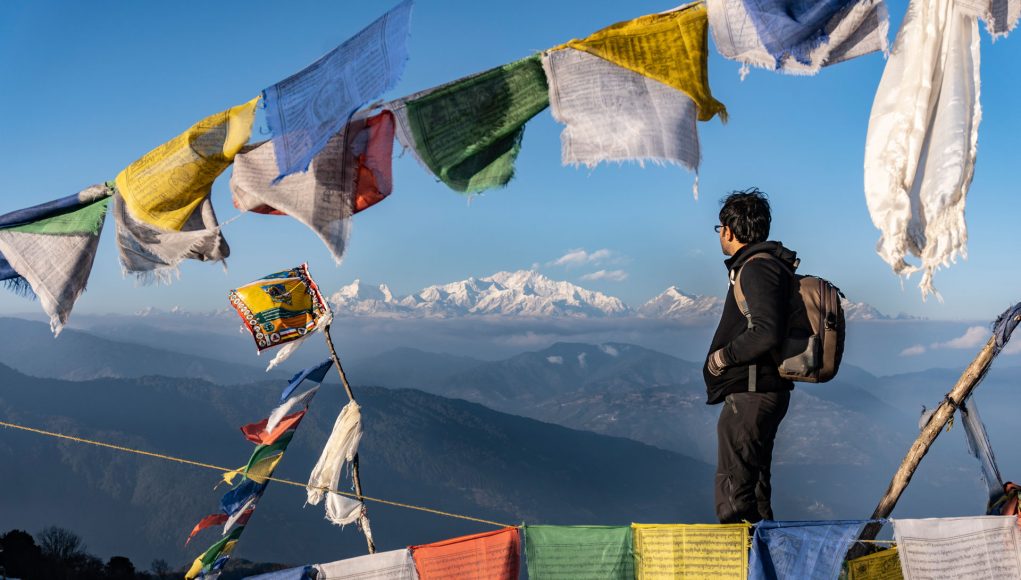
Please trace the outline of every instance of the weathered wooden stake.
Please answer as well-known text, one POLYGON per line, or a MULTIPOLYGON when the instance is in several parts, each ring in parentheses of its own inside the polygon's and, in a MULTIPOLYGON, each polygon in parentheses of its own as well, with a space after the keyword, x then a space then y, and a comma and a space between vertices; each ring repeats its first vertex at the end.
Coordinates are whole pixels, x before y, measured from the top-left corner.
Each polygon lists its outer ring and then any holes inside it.
MULTIPOLYGON (((987 343, 963 373, 953 388, 937 408, 908 452, 892 479, 888 489, 872 515, 872 519, 882 519, 889 516, 912 477, 920 462, 944 427, 953 416, 958 407, 969 395, 984 375, 997 353, 995 335, 987 343)), ((864 529, 858 540, 874 540, 883 525, 876 523, 869 523, 864 529)), ((865 555, 871 550, 862 543, 857 543, 848 551, 848 560, 865 555)))
MULTIPOLYGON (((334 362, 343 386, 350 401, 355 402, 355 397, 353 391, 347 378, 335 349, 330 332, 330 325, 326 325, 323 330, 324 335, 331 357, 334 362)), ((363 501, 359 470, 359 459, 357 453, 352 460, 352 478, 355 489, 355 493, 360 501, 363 501)), ((370 530, 369 523, 366 516, 363 512, 359 519, 359 522, 365 535, 369 553, 374 554, 376 550, 375 545, 370 530)))

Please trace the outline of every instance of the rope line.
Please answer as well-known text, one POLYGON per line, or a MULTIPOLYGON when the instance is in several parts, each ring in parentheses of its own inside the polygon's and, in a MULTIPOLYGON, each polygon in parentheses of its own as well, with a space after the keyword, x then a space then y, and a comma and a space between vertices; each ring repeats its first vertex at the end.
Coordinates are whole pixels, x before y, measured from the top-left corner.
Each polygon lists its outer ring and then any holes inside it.
MULTIPOLYGON (((0 426, 47 436, 144 456, 217 471, 223 473, 235 471, 235 469, 210 464, 173 456, 84 438, 16 424, 0 420, 0 426)), ((357 499, 381 504, 413 510, 501 527, 513 527, 508 524, 406 503, 350 493, 323 486, 314 486, 310 488, 357 499)), ((266 480, 302 488, 308 488, 307 484, 291 480, 269 476, 266 480)))
MULTIPOLYGON (((234 469, 177 457, 94 440, 45 430, 2 421, 0 421, 0 426, 47 436, 124 452, 212 470, 224 473, 234 471, 234 469)), ((313 486, 310 488, 361 500, 453 518, 482 523, 499 527, 517 527, 513 525, 401 502, 366 496, 359 496, 354 493, 341 491, 323 486, 313 486)), ((306 484, 291 480, 269 476, 265 480, 302 488, 309 488, 306 484)), ((895 545, 896 541, 888 540, 855 540, 861 543, 895 545)))

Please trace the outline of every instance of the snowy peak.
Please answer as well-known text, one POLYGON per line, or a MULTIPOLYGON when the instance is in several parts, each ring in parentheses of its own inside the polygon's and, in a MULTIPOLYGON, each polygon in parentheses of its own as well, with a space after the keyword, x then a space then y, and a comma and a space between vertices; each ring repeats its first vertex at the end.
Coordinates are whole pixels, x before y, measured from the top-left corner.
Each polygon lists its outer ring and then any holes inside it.
POLYGON ((638 315, 647 318, 668 318, 719 317, 722 312, 723 304, 723 299, 715 296, 705 296, 691 295, 683 292, 675 286, 671 287, 649 301, 637 309, 638 315))
MULTIPOLYGON (((451 318, 477 316, 530 318, 607 318, 636 316, 640 318, 703 321, 717 320, 723 311, 724 298, 690 294, 673 285, 635 310, 617 298, 564 281, 558 281, 532 270, 500 271, 490 276, 429 286, 406 296, 396 296, 386 284, 368 285, 358 279, 340 289, 329 298, 338 316, 369 316, 411 318, 451 318)), ((865 303, 853 303, 844 299, 843 304, 847 321, 868 321, 893 319, 865 303)))
POLYGON ((599 317, 614 316, 629 313, 628 307, 618 299, 579 287, 568 282, 555 281, 534 271, 500 272, 480 279, 472 278, 447 284, 431 286, 400 300, 399 304, 413 314, 432 317, 446 317, 476 315, 538 317, 599 317))
POLYGON ((846 298, 841 298, 841 305, 844 311, 845 321, 861 321, 884 320, 890 320, 889 316, 883 314, 874 307, 864 302, 852 302, 846 298))
POLYGON ((350 314, 363 315, 392 315, 398 313, 400 307, 387 285, 383 284, 376 286, 367 285, 356 279, 352 284, 344 286, 330 297, 330 301, 338 311, 350 314))

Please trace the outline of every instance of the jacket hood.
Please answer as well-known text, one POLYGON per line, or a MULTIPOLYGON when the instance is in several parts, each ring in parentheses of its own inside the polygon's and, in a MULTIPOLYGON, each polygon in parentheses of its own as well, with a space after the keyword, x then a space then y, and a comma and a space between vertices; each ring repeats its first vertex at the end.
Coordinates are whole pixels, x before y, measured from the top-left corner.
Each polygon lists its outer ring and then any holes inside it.
POLYGON ((796 252, 785 247, 781 242, 775 241, 767 241, 748 245, 743 247, 733 256, 725 260, 728 270, 732 271, 739 268, 753 255, 760 253, 769 253, 778 258, 790 268, 792 272, 796 271, 799 264, 796 252))

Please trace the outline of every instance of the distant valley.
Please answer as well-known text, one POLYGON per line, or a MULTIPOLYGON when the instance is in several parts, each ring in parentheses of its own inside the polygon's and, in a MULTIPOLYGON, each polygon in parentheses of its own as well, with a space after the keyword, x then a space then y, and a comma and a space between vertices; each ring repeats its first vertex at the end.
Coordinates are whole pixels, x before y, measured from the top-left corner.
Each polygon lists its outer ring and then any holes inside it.
MULTIPOLYGON (((550 341, 557 333, 543 334, 538 346, 504 344, 510 355, 479 359, 470 348, 451 354, 404 346, 394 349, 349 347, 368 338, 357 324, 378 318, 338 319, 333 332, 365 412, 367 431, 362 450, 367 493, 506 522, 625 523, 632 521, 712 522, 711 484, 714 461, 716 407, 705 406, 700 362, 624 341, 550 341)), ((42 322, 5 319, 22 340, 0 366, 0 418, 228 466, 240 465, 252 450, 236 428, 265 416, 290 372, 326 356, 321 342, 305 345, 280 374, 267 375, 232 316, 177 312, 106 318, 91 331, 92 320, 54 340, 42 322)), ((221 491, 212 490, 218 474, 0 429, 0 457, 11 474, 0 479, 0 513, 7 528, 63 524, 81 533, 102 556, 124 553, 140 563, 159 557, 181 565, 200 547, 181 548, 184 535, 197 519, 214 510, 221 491), (105 525, 108 515, 116 513, 122 526, 105 525)), ((777 514, 786 519, 865 517, 871 511, 915 433, 922 404, 935 405, 961 372, 959 367, 880 377, 847 363, 833 384, 799 386, 778 441, 775 473, 777 514)), ((319 508, 301 508, 302 490, 272 487, 238 553, 245 559, 294 563, 333 559, 363 550, 357 532, 328 526, 319 508)), ((983 500, 975 461, 967 456, 960 427, 940 436, 894 515, 920 517, 979 513, 983 500)), ((1002 357, 976 395, 1006 477, 1015 479, 1021 453, 1013 448, 1014 412, 1021 394, 1013 385, 1012 358, 1002 357)), ((370 506, 380 545, 395 547, 485 529, 477 525, 381 506, 370 506)), ((342 402, 341 389, 330 379, 281 466, 280 475, 303 482, 342 402)), ((931 331, 940 325, 921 321, 872 321, 853 327, 876 332, 873 342, 898 340, 891 332, 916 325, 931 331)), ((487 332, 485 324, 449 319, 429 323, 487 332)), ((548 321, 519 327, 525 329, 567 328, 548 321)), ((685 326, 696 337, 707 325, 685 326)), ((947 337, 961 331, 947 322, 947 337)))

